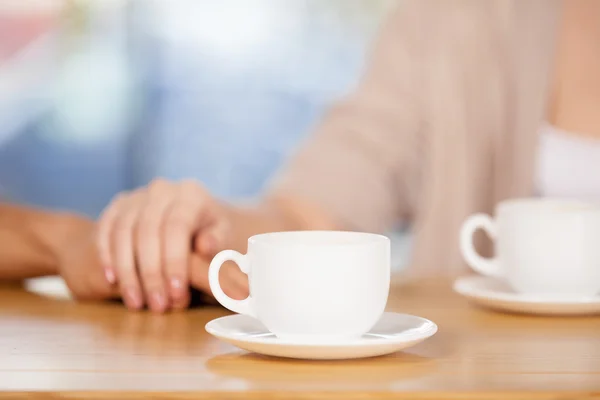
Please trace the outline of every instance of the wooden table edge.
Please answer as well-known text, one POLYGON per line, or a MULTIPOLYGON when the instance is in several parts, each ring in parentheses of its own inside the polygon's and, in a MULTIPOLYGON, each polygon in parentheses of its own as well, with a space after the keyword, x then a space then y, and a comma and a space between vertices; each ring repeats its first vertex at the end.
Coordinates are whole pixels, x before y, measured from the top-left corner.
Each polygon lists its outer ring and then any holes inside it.
POLYGON ((442 391, 420 392, 400 391, 396 392, 388 391, 371 392, 363 391, 280 391, 275 393, 263 391, 246 391, 174 392, 155 392, 151 391, 143 392, 115 391, 56 391, 40 392, 31 391, 27 392, 0 392, 0 399, 18 400, 23 399, 58 400, 72 400, 87 399, 91 400, 112 399, 116 398, 125 400, 154 399, 162 400, 189 399, 225 399, 230 400, 241 399, 274 400, 284 399, 288 400, 305 399, 341 399, 348 400, 371 399, 398 399, 433 400, 442 399, 493 400, 518 399, 549 400, 600 399, 600 392, 580 391, 496 391, 492 392, 482 391, 464 392, 456 391, 440 392, 442 391))

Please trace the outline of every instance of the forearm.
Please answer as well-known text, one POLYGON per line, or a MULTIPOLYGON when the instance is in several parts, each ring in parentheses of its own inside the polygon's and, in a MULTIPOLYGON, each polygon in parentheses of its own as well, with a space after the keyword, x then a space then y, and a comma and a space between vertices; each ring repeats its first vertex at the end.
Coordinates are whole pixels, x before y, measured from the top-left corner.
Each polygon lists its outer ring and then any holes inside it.
POLYGON ((57 274, 57 252, 70 228, 79 222, 79 218, 65 214, 53 213, 12 205, 0 204, 0 280, 20 280, 33 277, 57 274))

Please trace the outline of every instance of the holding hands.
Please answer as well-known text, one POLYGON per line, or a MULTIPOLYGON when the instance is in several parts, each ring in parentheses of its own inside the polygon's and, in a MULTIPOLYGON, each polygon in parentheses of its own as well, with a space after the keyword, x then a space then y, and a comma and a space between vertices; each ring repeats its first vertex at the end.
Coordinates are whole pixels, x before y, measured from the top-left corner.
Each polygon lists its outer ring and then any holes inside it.
MULTIPOLYGON (((210 294, 208 282, 208 265, 212 257, 227 246, 230 227, 230 221, 226 208, 197 183, 192 181, 178 183, 156 180, 148 186, 128 193, 121 194, 108 206, 99 219, 97 241, 100 259, 106 280, 118 289, 127 307, 136 311, 147 304, 152 311, 159 312, 187 307, 190 297, 189 285, 210 294)), ((231 297, 243 298, 247 296, 247 277, 233 265, 223 270, 221 278, 224 288, 231 297)))

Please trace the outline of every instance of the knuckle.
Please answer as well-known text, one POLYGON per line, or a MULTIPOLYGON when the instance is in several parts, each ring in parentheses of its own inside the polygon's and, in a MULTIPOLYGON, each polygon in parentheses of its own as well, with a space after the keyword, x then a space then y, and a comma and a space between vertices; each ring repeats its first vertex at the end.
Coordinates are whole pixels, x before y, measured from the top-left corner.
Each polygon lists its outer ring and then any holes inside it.
POLYGON ((205 193, 203 188, 200 183, 199 184, 196 180, 190 179, 186 179, 181 181, 179 185, 181 190, 184 194, 191 195, 201 195, 205 193))
POLYGON ((135 220, 130 217, 119 218, 116 222, 114 230, 116 237, 121 237, 133 234, 133 228, 135 224, 135 220))
POLYGON ((148 187, 148 191, 152 194, 161 194, 171 186, 170 182, 163 178, 159 178, 155 179, 150 183, 148 187))
POLYGON ((131 192, 125 191, 124 191, 115 195, 111 201, 111 206, 113 207, 117 207, 121 206, 128 201, 131 197, 131 192))
POLYGON ((197 180, 196 180, 192 178, 184 178, 186 179, 182 179, 179 183, 180 187, 185 188, 197 189, 200 188, 200 185, 197 180))
POLYGON ((118 214, 122 204, 123 204, 123 200, 112 199, 108 205, 104 208, 99 217, 98 222, 100 227, 106 227, 108 223, 114 216, 118 214))
POLYGON ((112 221, 116 219, 116 220, 120 220, 126 217, 130 214, 136 209, 136 194, 119 194, 112 202, 103 213, 100 219, 100 224, 104 224, 108 222, 107 218, 112 221))
POLYGON ((138 227, 138 231, 141 233, 153 233, 160 228, 160 223, 161 219, 157 214, 150 211, 150 210, 146 209, 140 214, 139 218, 138 227))

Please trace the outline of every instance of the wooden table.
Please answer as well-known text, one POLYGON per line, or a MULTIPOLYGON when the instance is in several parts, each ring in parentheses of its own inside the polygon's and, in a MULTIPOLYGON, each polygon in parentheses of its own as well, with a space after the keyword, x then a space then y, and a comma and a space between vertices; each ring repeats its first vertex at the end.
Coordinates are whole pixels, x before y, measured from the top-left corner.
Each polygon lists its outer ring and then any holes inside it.
POLYGON ((546 398, 551 399, 600 398, 600 318, 544 318, 496 313, 474 307, 450 290, 450 282, 432 282, 393 288, 388 309, 419 315, 436 321, 440 331, 431 339, 405 352, 386 357, 346 362, 314 362, 273 359, 245 353, 214 339, 203 330, 206 322, 226 313, 217 307, 161 316, 127 312, 118 304, 76 304, 70 301, 51 299, 15 288, 0 287, 0 391, 8 398, 149 398, 244 398, 267 399, 319 398, 323 397, 343 399, 393 397, 398 394, 410 394, 412 398, 546 398), (85 391, 104 391, 92 396, 85 391), (18 390, 37 393, 18 394, 18 390))

